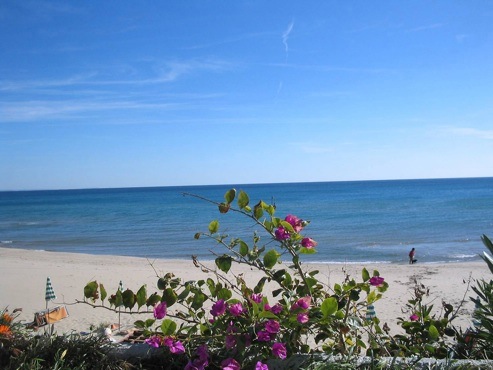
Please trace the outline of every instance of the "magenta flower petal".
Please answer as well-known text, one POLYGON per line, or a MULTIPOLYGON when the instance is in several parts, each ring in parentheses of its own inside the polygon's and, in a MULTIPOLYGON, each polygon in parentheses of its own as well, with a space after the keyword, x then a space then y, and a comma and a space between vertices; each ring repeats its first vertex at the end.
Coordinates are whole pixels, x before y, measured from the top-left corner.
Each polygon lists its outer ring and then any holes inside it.
POLYGON ((290 238, 289 232, 287 231, 282 227, 278 227, 275 232, 275 236, 277 240, 282 241, 290 238))
POLYGON ((258 361, 255 366, 255 370, 269 370, 267 364, 265 364, 260 361, 258 361))
POLYGON ((270 335, 267 331, 260 331, 257 333, 257 337, 258 341, 263 342, 267 342, 271 340, 270 335))
POLYGON ((311 249, 317 246, 318 243, 314 240, 311 238, 303 238, 301 244, 304 247, 308 249, 311 249))
POLYGON ((226 303, 222 298, 215 303, 213 305, 210 311, 210 313, 214 316, 220 316, 225 313, 226 309, 226 303))
POLYGON ((261 293, 255 293, 250 296, 250 299, 256 303, 258 303, 258 304, 262 302, 262 297, 263 297, 261 293))
POLYGON ((287 215, 285 219, 286 223, 287 221, 292 226, 296 233, 299 233, 303 228, 303 220, 299 219, 297 216, 291 215, 287 215))
POLYGON ((152 347, 157 348, 159 348, 161 344, 161 338, 157 336, 152 336, 152 337, 145 339, 145 343, 152 347))
POLYGON ((224 370, 240 370, 240 365, 237 361, 232 358, 227 358, 221 362, 221 368, 224 370))
POLYGON ((309 320, 308 314, 306 313, 299 313, 297 316, 297 321, 302 324, 304 324, 308 322, 309 320))
POLYGON ((373 276, 369 281, 370 285, 375 286, 381 286, 384 282, 384 278, 383 278, 379 276, 373 276))
POLYGON ((240 316, 244 311, 244 309, 241 303, 236 303, 232 305, 231 305, 229 309, 230 314, 236 317, 240 316))
POLYGON ((410 316, 410 320, 413 321, 417 321, 419 320, 419 316, 417 314, 413 314, 410 316))
POLYGON ((282 343, 276 342, 278 343, 274 343, 272 347, 272 351, 273 355, 281 359, 285 359, 287 356, 287 350, 284 344, 282 343))
POLYGON ((265 327, 265 331, 269 333, 274 334, 278 333, 280 329, 280 325, 278 321, 274 320, 270 320, 266 322, 265 327))
POLYGON ((167 306, 166 302, 158 302, 154 307, 153 313, 155 318, 158 319, 162 319, 166 316, 167 310, 167 306))

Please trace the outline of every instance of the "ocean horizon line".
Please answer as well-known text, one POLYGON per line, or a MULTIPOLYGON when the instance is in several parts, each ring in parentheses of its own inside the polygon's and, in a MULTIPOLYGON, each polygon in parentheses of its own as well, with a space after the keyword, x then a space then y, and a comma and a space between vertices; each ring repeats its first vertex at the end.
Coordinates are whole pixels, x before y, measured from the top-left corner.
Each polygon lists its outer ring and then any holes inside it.
POLYGON ((274 182, 233 183, 203 184, 169 185, 129 186, 92 187, 56 188, 24 189, 4 189, 0 190, 0 193, 17 192, 33 192, 68 191, 117 190, 148 189, 171 188, 191 188, 195 187, 199 188, 212 187, 241 186, 257 186, 276 185, 319 184, 330 183, 339 184, 350 183, 381 182, 418 181, 460 180, 468 180, 493 179, 493 176, 474 176, 470 177, 440 177, 418 178, 405 178, 383 179, 375 179, 341 180, 300 181, 274 182))

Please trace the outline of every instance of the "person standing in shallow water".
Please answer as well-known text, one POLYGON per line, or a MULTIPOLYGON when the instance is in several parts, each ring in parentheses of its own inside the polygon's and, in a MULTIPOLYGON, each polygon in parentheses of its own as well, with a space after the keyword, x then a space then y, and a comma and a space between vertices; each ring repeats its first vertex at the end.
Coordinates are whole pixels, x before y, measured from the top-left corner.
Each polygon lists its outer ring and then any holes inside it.
POLYGON ((417 260, 413 257, 415 257, 415 248, 412 248, 410 252, 409 253, 409 264, 414 264, 417 260))

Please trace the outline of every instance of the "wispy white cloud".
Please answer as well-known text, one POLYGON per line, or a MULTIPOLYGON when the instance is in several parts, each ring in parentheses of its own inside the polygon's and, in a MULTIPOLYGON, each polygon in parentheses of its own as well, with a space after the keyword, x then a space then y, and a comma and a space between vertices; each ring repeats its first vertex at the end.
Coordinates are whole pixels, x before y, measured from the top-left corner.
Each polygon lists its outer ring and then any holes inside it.
POLYGON ((440 28, 444 26, 444 24, 440 23, 436 23, 428 25, 420 26, 406 30, 409 32, 419 32, 434 29, 440 28))
POLYGON ((294 25, 294 21, 291 21, 286 29, 282 34, 282 41, 285 47, 286 54, 289 50, 288 41, 289 36, 293 29, 294 25))
POLYGON ((455 36, 456 39, 458 43, 461 43, 465 41, 469 36, 466 34, 459 34, 455 36))
POLYGON ((39 101, 15 102, 4 103, 0 104, 0 123, 25 122, 30 122, 49 119, 62 119, 79 118, 93 112, 115 111, 122 115, 124 111, 147 110, 151 110, 155 113, 157 110, 164 111, 183 109, 190 109, 190 104, 185 107, 186 103, 153 103, 133 101, 99 101, 101 102, 75 100, 71 101, 39 101))
POLYGON ((460 127, 455 127, 453 128, 448 128, 444 130, 448 132, 458 136, 470 136, 482 139, 491 140, 493 140, 493 130, 482 130, 474 128, 460 127))
POLYGON ((333 148, 331 148, 324 146, 311 142, 295 142, 291 144, 298 149, 300 151, 307 154, 321 154, 326 153, 333 152, 333 148))
POLYGON ((207 43, 188 46, 181 48, 184 50, 191 50, 204 49, 224 45, 236 43, 246 40, 251 39, 267 36, 270 36, 274 33, 270 32, 260 32, 256 33, 251 33, 234 36, 219 40, 207 43))
POLYGON ((59 87, 76 86, 99 86, 122 85, 147 85, 167 83, 175 81, 183 76, 202 71, 207 71, 218 72, 233 68, 231 64, 223 60, 209 60, 173 61, 164 63, 160 66, 154 67, 153 77, 141 78, 137 76, 134 78, 122 78, 118 75, 114 77, 98 71, 94 71, 65 78, 59 79, 34 80, 26 81, 0 81, 0 91, 10 91, 40 89, 59 87))

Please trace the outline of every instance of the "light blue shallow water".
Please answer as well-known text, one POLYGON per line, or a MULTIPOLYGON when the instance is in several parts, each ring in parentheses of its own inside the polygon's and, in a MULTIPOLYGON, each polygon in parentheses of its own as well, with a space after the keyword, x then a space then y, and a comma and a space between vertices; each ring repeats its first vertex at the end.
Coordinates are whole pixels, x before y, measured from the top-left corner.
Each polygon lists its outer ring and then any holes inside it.
POLYGON ((399 263, 407 261, 407 254, 411 247, 416 247, 418 261, 426 263, 479 260, 478 255, 485 249, 480 240, 482 233, 493 237, 493 178, 473 178, 467 179, 411 180, 274 184, 79 190, 0 192, 0 246, 4 247, 97 254, 123 255, 156 258, 189 258, 192 254, 211 259, 210 249, 222 254, 222 249, 211 241, 194 239, 194 233, 206 230, 210 220, 218 219, 222 230, 233 236, 249 237, 255 230, 260 231, 252 222, 231 212, 225 215, 219 214, 215 206, 203 201, 183 196, 184 191, 222 202, 224 193, 231 187, 248 192, 252 205, 261 199, 267 202, 274 201, 277 207, 276 215, 283 218, 288 212, 311 222, 303 233, 319 242, 318 253, 307 257, 307 261, 330 262, 382 262, 399 263))

